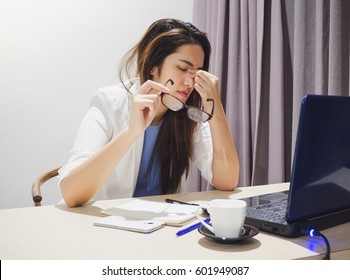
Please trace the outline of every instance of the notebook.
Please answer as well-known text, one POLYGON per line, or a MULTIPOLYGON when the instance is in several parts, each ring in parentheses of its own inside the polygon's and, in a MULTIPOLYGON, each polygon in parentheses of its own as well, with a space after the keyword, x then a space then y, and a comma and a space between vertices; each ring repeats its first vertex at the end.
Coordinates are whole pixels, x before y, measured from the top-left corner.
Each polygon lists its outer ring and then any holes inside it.
POLYGON ((176 226, 182 226, 187 222, 195 218, 198 211, 200 211, 198 206, 193 205, 179 204, 175 204, 163 202, 150 201, 141 199, 135 199, 131 201, 124 204, 113 207, 106 209, 101 210, 101 213, 105 215, 111 215, 137 219, 144 220, 156 220, 161 221, 165 223, 165 225, 176 226))
POLYGON ((247 199, 247 214, 245 223, 256 227, 263 231, 287 237, 294 237, 306 234, 308 229, 313 228, 320 230, 350 221, 350 97, 340 96, 307 95, 302 99, 290 184, 289 191, 254 197, 247 199))

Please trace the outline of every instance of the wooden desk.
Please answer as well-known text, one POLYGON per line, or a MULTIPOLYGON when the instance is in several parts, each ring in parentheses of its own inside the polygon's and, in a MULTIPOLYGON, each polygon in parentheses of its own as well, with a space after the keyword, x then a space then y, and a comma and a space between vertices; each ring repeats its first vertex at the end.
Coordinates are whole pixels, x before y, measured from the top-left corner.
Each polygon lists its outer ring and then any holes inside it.
MULTIPOLYGON (((230 245, 218 244, 200 234, 197 230, 180 237, 174 235, 180 228, 167 226, 150 234, 137 233, 93 226, 93 222, 100 216, 100 210, 123 203, 130 199, 98 201, 90 205, 71 209, 64 206, 48 206, 0 210, 0 259, 4 260, 19 259, 94 259, 155 260, 161 259, 166 260, 220 260, 237 259, 241 260, 278 259, 321 259, 326 247, 322 240, 305 237, 290 239, 279 237, 261 232, 252 239, 240 244, 230 245)), ((197 202, 208 201, 215 198, 241 198, 288 189, 289 184, 276 184, 263 186, 240 188, 233 192, 213 191, 150 197, 145 199, 156 201, 163 201, 167 197, 188 201, 197 202)), ((323 232, 329 239, 332 251, 332 258, 350 259, 350 222, 324 231, 323 232)))

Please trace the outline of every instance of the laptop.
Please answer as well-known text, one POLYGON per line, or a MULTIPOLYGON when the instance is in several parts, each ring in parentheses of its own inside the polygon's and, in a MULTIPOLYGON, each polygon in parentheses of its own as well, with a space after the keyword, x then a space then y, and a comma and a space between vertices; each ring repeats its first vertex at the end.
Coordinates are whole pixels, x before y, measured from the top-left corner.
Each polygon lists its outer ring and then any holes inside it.
POLYGON ((245 223, 256 227, 263 231, 287 237, 295 237, 307 234, 308 229, 314 228, 321 230, 350 221, 350 96, 345 96, 306 95, 302 100, 290 184, 289 191, 247 198, 247 214, 245 223))

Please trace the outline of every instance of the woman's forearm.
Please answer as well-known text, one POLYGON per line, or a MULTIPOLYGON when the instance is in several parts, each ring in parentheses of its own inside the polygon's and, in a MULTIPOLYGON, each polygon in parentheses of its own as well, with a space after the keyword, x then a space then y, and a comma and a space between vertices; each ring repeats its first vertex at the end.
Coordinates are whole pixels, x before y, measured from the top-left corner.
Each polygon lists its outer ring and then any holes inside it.
POLYGON ((216 189, 223 190, 234 190, 238 183, 239 175, 239 161, 235 147, 226 119, 224 111, 222 107, 221 103, 218 103, 215 109, 215 113, 213 117, 210 121, 210 127, 212 136, 213 150, 213 160, 212 165, 213 177, 212 182, 216 189))
POLYGON ((122 158, 133 142, 136 138, 129 131, 128 129, 125 129, 111 141, 104 146, 101 150, 83 163, 74 169, 65 177, 61 183, 61 189, 62 195, 66 203, 70 207, 75 207, 80 206, 92 199, 104 184, 114 168, 122 158))

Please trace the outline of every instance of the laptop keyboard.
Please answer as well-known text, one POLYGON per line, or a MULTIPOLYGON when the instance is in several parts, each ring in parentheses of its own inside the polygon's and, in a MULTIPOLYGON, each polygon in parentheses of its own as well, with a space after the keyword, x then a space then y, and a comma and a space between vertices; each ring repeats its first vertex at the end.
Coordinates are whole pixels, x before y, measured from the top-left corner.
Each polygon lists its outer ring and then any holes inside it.
POLYGON ((280 201, 273 204, 265 204, 253 207, 249 207, 248 206, 246 215, 249 217, 266 220, 273 222, 285 222, 287 203, 287 199, 284 200, 280 201))

